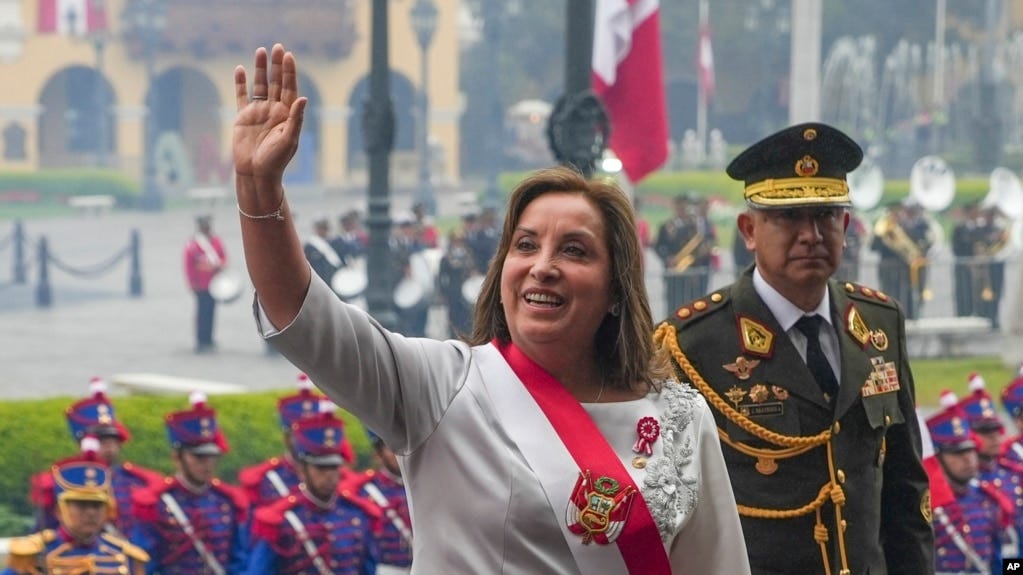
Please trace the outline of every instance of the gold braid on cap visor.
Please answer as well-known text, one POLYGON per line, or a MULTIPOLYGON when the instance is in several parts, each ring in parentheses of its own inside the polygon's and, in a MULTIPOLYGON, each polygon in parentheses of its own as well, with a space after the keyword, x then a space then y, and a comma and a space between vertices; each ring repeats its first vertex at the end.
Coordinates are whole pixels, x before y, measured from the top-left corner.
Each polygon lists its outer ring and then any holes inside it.
POLYGON ((796 178, 768 179, 750 185, 745 188, 744 197, 746 201, 757 206, 768 207, 781 207, 799 205, 825 204, 830 205, 851 205, 848 183, 844 180, 833 178, 812 178, 798 177, 796 178))

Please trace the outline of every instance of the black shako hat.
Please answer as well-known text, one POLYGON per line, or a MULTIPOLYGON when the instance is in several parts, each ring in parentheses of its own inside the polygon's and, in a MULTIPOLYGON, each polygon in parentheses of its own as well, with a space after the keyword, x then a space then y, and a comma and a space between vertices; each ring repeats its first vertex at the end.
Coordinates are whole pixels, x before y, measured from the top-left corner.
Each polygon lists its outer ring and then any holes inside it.
POLYGON ((863 157, 862 149, 848 136, 834 127, 820 123, 804 123, 787 128, 765 138, 746 149, 729 164, 726 170, 729 177, 745 182, 744 198, 749 206, 764 209, 823 205, 849 207, 851 203, 846 175, 859 166, 863 157))

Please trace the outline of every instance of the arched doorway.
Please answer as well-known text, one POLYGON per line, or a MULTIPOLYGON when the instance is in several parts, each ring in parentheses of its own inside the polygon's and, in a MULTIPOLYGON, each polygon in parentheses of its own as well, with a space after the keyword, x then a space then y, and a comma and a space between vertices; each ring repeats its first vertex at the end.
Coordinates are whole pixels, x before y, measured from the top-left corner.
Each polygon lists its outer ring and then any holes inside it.
POLYGON ((186 190, 194 186, 222 184, 230 182, 231 158, 222 152, 221 140, 222 122, 220 115, 221 103, 215 86, 205 74, 190 68, 173 68, 161 74, 155 79, 146 96, 147 109, 152 111, 150 120, 155 122, 155 147, 153 154, 157 180, 165 194, 182 196, 186 190))
POLYGON ((42 110, 38 120, 38 155, 40 168, 88 166, 95 167, 115 164, 112 158, 116 148, 113 110, 116 105, 114 93, 110 83, 93 68, 82 66, 73 66, 57 72, 45 85, 38 100, 42 110))
MULTIPOLYGON (((415 152, 415 87, 407 77, 400 73, 392 70, 390 79, 392 100, 395 118, 394 152, 415 152)), ((347 128, 348 134, 347 165, 349 171, 365 171, 367 164, 362 126, 363 106, 369 94, 369 78, 365 75, 353 88, 348 105, 350 112, 347 128)))

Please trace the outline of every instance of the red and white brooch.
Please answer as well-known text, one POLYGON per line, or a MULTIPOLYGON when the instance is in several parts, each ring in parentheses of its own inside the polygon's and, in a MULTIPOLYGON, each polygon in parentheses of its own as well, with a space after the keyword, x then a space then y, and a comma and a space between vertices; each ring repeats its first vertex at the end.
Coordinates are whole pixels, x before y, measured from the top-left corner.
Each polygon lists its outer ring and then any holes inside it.
POLYGON ((649 457, 652 455, 652 444, 659 438, 660 432, 660 426, 658 421, 653 417, 646 416, 640 419, 637 424, 637 430, 638 438, 632 449, 636 454, 643 454, 649 457))

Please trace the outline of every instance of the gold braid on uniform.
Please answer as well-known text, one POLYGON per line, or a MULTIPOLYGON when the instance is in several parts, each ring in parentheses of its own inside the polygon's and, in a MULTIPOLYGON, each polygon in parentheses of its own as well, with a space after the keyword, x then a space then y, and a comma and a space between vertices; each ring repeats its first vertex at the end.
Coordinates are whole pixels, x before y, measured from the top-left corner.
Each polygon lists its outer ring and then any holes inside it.
POLYGON ((654 344, 666 347, 678 366, 712 406, 745 431, 769 443, 786 447, 782 449, 756 448, 733 439, 718 426, 718 434, 721 440, 739 452, 758 459, 786 459, 824 445, 828 447, 829 481, 823 485, 815 499, 798 508, 782 510, 760 508, 737 504, 739 515, 764 519, 789 519, 816 512, 816 522, 813 535, 820 548, 826 575, 832 575, 827 551, 828 531, 822 520, 821 509, 829 498, 835 507, 839 549, 842 565, 839 575, 850 575, 844 537, 845 525, 841 510, 845 503, 844 492, 836 479, 831 442, 832 429, 826 429, 815 436, 787 436, 770 430, 756 423, 734 408, 711 387, 695 368, 678 344, 675 330, 668 322, 664 322, 654 331, 654 344))

